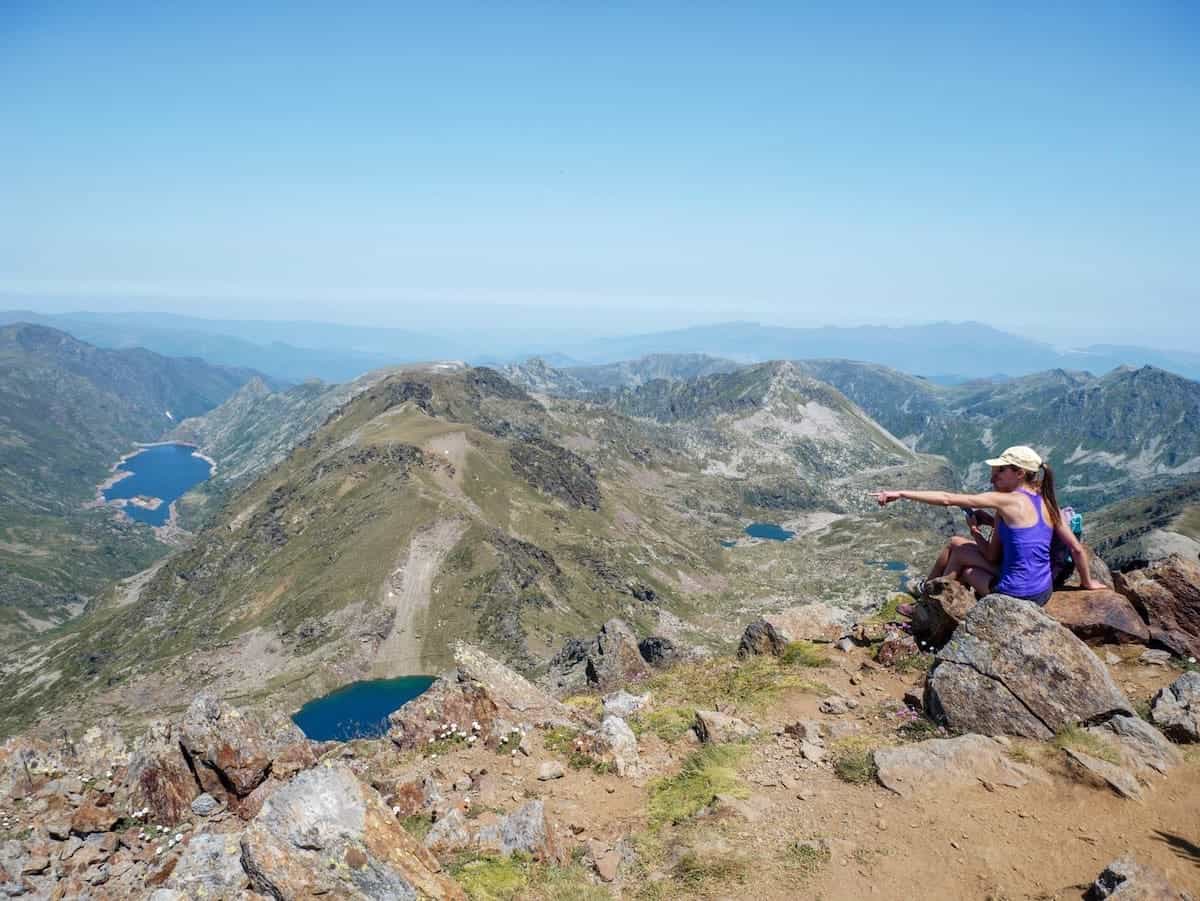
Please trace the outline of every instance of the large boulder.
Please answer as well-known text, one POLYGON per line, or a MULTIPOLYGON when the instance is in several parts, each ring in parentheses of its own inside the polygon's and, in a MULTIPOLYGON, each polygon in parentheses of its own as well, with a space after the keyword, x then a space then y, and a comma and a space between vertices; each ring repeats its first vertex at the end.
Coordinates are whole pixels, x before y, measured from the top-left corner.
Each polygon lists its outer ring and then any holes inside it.
POLYGON ((1179 742, 1200 742, 1200 672, 1186 672, 1169 686, 1160 690, 1152 701, 1151 719, 1171 738, 1179 742))
POLYGON ((1130 600, 1149 628, 1151 640, 1162 645, 1178 655, 1200 657, 1200 561, 1173 554, 1136 571, 1120 573, 1115 577, 1116 589, 1130 600))
POLYGON ((474 732, 487 746, 494 746, 505 739, 512 728, 524 723, 535 725, 578 725, 587 718, 582 712, 564 705, 511 669, 473 646, 458 641, 454 650, 457 668, 439 679, 423 694, 390 714, 388 736, 399 748, 408 749, 426 746, 430 738, 438 739, 450 724, 465 732, 474 732), (479 730, 472 729, 477 722, 479 730))
POLYGON ((774 613, 766 614, 746 627, 738 649, 738 656, 771 654, 780 655, 788 644, 799 641, 832 642, 850 633, 853 625, 853 614, 848 610, 820 603, 812 603, 793 607, 774 613))
POLYGON ((915 637, 937 647, 943 646, 977 601, 974 591, 969 586, 952 578, 927 580, 923 595, 913 606, 911 621, 912 632, 915 637))
POLYGON ((241 863, 240 835, 236 833, 202 833, 191 837, 165 884, 165 888, 177 890, 189 899, 229 898, 237 897, 249 884, 241 863))
POLYGON ((989 595, 975 605, 938 655, 926 688, 926 710, 955 730, 989 735, 1009 734, 1047 740, 1066 725, 1098 722, 1120 713, 1132 714, 1132 705, 1113 681, 1106 667, 1082 641, 1030 602, 1001 595, 989 595))
POLYGON ((948 739, 932 739, 909 745, 876 749, 874 753, 878 781, 885 787, 904 797, 919 793, 935 793, 950 787, 963 787, 986 783, 1014 787, 1023 786, 1033 779, 1044 779, 1043 775, 1030 767, 1011 760, 1000 743, 991 738, 975 734, 968 734, 948 739))
POLYGON ((1067 589, 1054 592, 1043 609, 1049 615, 1085 641, 1100 643, 1146 643, 1151 635, 1148 628, 1132 605, 1125 597, 1109 588, 1095 590, 1067 589))
POLYGON ((506 856, 516 853, 526 854, 537 860, 555 863, 563 861, 563 854, 555 839, 555 830, 546 817, 544 802, 540 800, 531 800, 493 823, 481 827, 476 834, 475 841, 481 850, 499 853, 506 856))
POLYGON ((459 886, 441 873, 437 859, 402 827, 374 789, 358 780, 348 768, 340 765, 320 767, 302 772, 267 798, 257 816, 249 823, 241 839, 241 863, 254 890, 277 899, 307 898, 318 895, 338 899, 404 898, 465 899, 459 886))

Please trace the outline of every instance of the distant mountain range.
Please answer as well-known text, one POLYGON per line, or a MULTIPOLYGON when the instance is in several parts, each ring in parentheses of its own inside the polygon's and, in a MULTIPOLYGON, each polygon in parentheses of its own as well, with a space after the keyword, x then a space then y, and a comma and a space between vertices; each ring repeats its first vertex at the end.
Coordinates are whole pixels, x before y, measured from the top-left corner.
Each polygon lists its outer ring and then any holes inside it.
POLYGON ((212 320, 161 313, 71 313, 47 315, 21 310, 0 312, 0 323, 22 321, 50 325, 100 347, 123 348, 139 346, 167 355, 198 356, 216 364, 253 368, 277 379, 294 382, 314 378, 343 383, 374 369, 421 361, 460 360, 477 365, 503 365, 537 355, 558 368, 613 363, 655 355, 706 355, 744 364, 782 359, 839 358, 879 364, 950 385, 975 378, 1024 375, 1056 368, 1103 373, 1123 365, 1152 365, 1191 378, 1200 378, 1200 353, 1114 345, 1093 345, 1067 351, 975 322, 947 323, 897 327, 871 326, 858 327, 788 328, 748 322, 721 323, 653 333, 586 339, 561 330, 549 339, 532 330, 524 340, 499 327, 490 334, 479 322, 456 322, 454 306, 448 306, 446 329, 437 332, 301 321, 212 320))

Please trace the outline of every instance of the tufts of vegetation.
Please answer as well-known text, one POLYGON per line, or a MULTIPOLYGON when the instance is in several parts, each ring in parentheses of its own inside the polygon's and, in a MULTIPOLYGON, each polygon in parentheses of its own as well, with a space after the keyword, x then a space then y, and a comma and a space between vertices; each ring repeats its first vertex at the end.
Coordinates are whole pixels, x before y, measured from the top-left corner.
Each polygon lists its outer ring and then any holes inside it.
POLYGON ((450 866, 449 871, 472 901, 563 901, 607 901, 611 896, 601 888, 592 884, 586 869, 577 860, 565 866, 552 866, 535 862, 525 855, 518 853, 508 857, 491 854, 467 854, 459 856, 450 866))
POLYGON ((1054 746, 1064 750, 1069 749, 1095 757, 1113 764, 1120 764, 1120 759, 1115 749, 1101 738, 1076 725, 1072 724, 1065 727, 1058 732, 1052 742, 1054 746))
POLYGON ((569 707, 579 710, 596 719, 600 719, 603 714, 603 703, 600 695, 589 693, 571 695, 564 699, 562 703, 569 707))
POLYGON ((422 841, 431 829, 433 824, 432 815, 428 813, 415 813, 401 819, 401 826, 411 835, 419 841, 422 841))
POLYGON ((899 659, 892 665, 892 669, 898 673, 927 672, 932 668, 936 657, 931 653, 917 653, 899 659))
POLYGON ((801 878, 809 878, 815 875, 829 862, 831 855, 829 850, 823 841, 810 841, 795 841, 787 847, 785 865, 791 869, 798 870, 801 878))
POLYGON ((629 719, 629 725, 637 737, 650 733, 669 743, 679 740, 691 729, 695 720, 695 708, 680 706, 667 706, 637 713, 629 719))
POLYGON ((649 818, 652 826, 683 823, 706 807, 721 793, 744 798, 748 793, 736 774, 736 766, 745 751, 742 747, 729 745, 713 745, 705 747, 689 756, 684 762, 679 773, 674 776, 661 778, 652 783, 649 789, 649 818))
POLYGON ((880 609, 865 621, 869 623, 905 622, 908 618, 899 612, 898 608, 901 604, 912 603, 912 598, 905 594, 893 593, 885 602, 880 609))
POLYGON ((776 657, 765 655, 739 660, 730 656, 698 662, 682 664, 655 675, 647 684, 657 701, 665 705, 706 709, 736 707, 749 710, 760 709, 775 700, 784 689, 791 689, 828 694, 833 691, 818 681, 803 679, 791 666, 782 665, 776 657))
POLYGON ((875 781, 878 772, 874 757, 875 744, 866 736, 850 736, 832 743, 830 747, 830 756, 835 774, 844 781, 854 784, 869 784, 875 781))
POLYGON ((730 854, 713 855, 709 854, 702 855, 689 851, 681 856, 679 860, 672 869, 672 876, 682 885, 695 889, 706 883, 713 882, 724 884, 744 882, 747 871, 747 864, 744 859, 730 854))
POLYGON ((819 667, 829 665, 830 661, 827 648, 810 641, 797 641, 787 644, 779 658, 781 663, 788 666, 796 666, 819 667))

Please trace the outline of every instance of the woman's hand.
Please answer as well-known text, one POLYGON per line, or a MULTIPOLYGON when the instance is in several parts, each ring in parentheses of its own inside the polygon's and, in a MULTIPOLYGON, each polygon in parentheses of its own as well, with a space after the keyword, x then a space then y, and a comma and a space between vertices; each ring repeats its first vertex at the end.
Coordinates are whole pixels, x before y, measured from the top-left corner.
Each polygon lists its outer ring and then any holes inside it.
POLYGON ((897 491, 891 491, 881 490, 870 493, 876 500, 881 507, 883 507, 890 503, 901 499, 901 492, 897 491))

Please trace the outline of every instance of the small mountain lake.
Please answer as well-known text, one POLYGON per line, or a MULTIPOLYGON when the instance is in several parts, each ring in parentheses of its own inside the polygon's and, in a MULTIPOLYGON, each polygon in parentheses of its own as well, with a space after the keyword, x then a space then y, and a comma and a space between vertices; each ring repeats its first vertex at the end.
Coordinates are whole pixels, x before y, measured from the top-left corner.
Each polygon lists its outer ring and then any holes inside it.
POLYGON ((382 736, 388 728, 387 716, 404 704, 424 693, 435 680, 428 676, 408 676, 399 678, 354 682, 305 705, 291 717, 309 739, 319 741, 335 740, 344 741, 359 738, 376 738, 382 736))
POLYGON ((764 523, 752 523, 744 529, 745 533, 751 537, 779 541, 786 541, 791 539, 796 533, 776 524, 764 523))
POLYGON ((865 560, 865 565, 877 567, 887 571, 900 573, 898 584, 898 588, 902 591, 906 590, 910 578, 907 572, 908 568, 908 564, 902 561, 894 560, 865 560))
POLYGON ((117 467, 118 472, 132 472, 102 490, 105 501, 124 500, 123 511, 133 519, 154 526, 165 525, 169 519, 170 505, 192 487, 211 477, 213 467, 207 460, 197 455, 193 446, 179 443, 166 443, 146 447, 123 460, 117 467))

